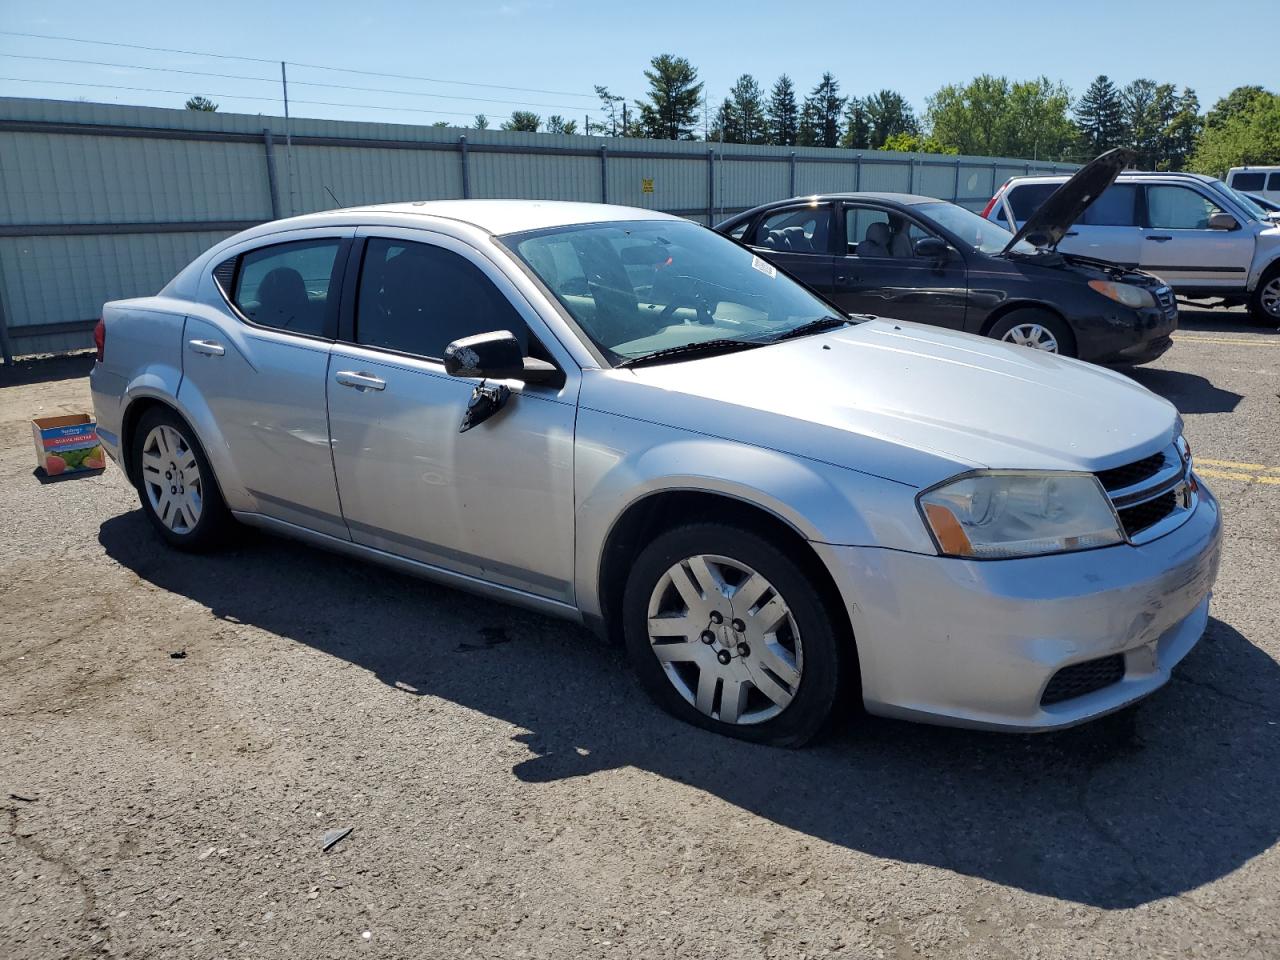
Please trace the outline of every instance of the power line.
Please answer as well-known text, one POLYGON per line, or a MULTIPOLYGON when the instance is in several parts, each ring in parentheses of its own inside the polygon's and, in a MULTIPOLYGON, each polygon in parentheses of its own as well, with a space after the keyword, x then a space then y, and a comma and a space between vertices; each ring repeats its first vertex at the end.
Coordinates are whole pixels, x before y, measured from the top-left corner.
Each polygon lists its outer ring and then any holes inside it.
MULTIPOLYGON (((246 100, 279 103, 280 98, 190 90, 179 90, 121 85, 8 77, 0 77, 0 82, 19 82, 83 87, 93 89, 106 89, 190 96, 199 95, 229 100, 246 100)), ((473 116, 471 112, 436 109, 424 109, 353 103, 347 103, 290 98, 290 103, 358 109, 367 109, 430 114, 444 114, 458 116, 473 116)))
MULTIPOLYGON (((464 81, 403 74, 389 73, 317 64, 290 62, 291 66, 372 76, 484 88, 595 99, 595 94, 464 81)), ((160 47, 114 41, 96 40, 63 36, 0 30, 0 35, 110 46, 158 52, 275 64, 281 61, 271 59, 160 47)))
MULTIPOLYGON (((505 105, 528 106, 576 111, 581 109, 580 105, 554 104, 436 93, 356 86, 309 81, 292 80, 293 86, 306 86, 362 92, 372 92, 438 99, 446 99, 505 105)), ((65 63, 157 72, 253 81, 274 84, 280 82, 275 78, 270 78, 196 70, 80 59, 18 54, 3 52, 0 57, 4 57, 61 63, 65 63)))

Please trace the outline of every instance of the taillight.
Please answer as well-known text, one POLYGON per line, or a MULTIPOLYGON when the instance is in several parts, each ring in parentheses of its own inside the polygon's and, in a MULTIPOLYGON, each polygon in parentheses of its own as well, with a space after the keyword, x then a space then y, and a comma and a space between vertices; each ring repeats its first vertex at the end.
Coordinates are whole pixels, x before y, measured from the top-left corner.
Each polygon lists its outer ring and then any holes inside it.
POLYGON ((995 193, 983 209, 980 214, 984 219, 988 217, 991 211, 1002 195, 1007 187, 1010 181, 1006 181, 995 193))
POLYGON ((99 319, 93 331, 93 337, 96 350, 96 361, 100 363, 104 360, 105 337, 105 325, 103 320, 99 319))

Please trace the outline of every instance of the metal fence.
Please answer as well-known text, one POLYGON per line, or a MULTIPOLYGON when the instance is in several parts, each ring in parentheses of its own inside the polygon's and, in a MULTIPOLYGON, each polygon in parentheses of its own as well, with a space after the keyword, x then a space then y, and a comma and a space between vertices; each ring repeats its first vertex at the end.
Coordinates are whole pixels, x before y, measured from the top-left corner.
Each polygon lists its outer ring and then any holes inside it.
POLYGON ((14 355, 70 351, 88 346, 100 306, 106 300, 154 293, 197 254, 225 236, 266 220, 341 206, 410 199, 509 197, 597 201, 663 210, 707 223, 767 201, 822 192, 866 190, 915 192, 978 208, 1009 175, 1072 170, 1071 165, 996 158, 621 139, 230 114, 0 97, 0 351, 8 363, 14 355))

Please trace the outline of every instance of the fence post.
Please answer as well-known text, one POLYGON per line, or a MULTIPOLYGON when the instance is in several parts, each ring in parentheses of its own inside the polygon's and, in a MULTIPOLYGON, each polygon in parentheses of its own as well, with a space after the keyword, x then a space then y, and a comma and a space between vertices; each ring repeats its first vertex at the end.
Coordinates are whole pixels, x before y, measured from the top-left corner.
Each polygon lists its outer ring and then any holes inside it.
POLYGON ((12 367, 14 362, 11 344, 9 338, 3 303, 3 289, 0 287, 0 358, 2 358, 6 367, 12 367))
POLYGON ((264 128, 263 133, 271 210, 272 219, 280 219, 279 199, 277 173, 273 149, 273 137, 269 128, 264 128))
POLYGON ((909 173, 908 188, 907 193, 914 193, 915 181, 915 167, 916 163, 914 154, 908 162, 909 173))
POLYGON ((959 157, 956 158, 954 176, 953 199, 952 197, 953 202, 958 202, 960 198, 960 190, 959 192, 961 164, 959 157))
POLYGON ((861 172, 862 158, 861 155, 855 158, 855 177, 854 192, 857 192, 861 190, 861 172))
POLYGON ((793 197, 796 196, 796 168, 797 160, 795 151, 791 151, 789 162, 789 196, 793 197))
POLYGON ((468 148, 466 135, 459 136, 459 146, 461 163, 462 185, 463 199, 469 199, 471 195, 470 185, 468 155, 468 148))
POLYGON ((605 204, 609 203, 608 196, 607 148, 606 144, 600 147, 600 172, 601 194, 601 202, 605 204))
MULTIPOLYGON (((714 216, 715 194, 714 186, 715 168, 715 157, 714 150, 710 149, 707 152, 708 167, 707 216, 707 226, 714 226, 714 216)), ((720 162, 723 163, 723 157, 720 162)))

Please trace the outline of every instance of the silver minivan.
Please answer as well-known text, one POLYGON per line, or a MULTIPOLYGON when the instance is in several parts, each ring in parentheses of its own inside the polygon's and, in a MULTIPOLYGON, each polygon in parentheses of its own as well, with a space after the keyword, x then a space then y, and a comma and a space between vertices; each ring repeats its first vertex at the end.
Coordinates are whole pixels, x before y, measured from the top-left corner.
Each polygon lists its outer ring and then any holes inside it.
MULTIPOLYGON (((1132 171, 1123 174, 1100 195, 1058 245, 1061 252, 1106 260, 1152 273, 1169 283, 1181 297, 1220 298, 1229 305, 1247 305, 1258 320, 1280 323, 1280 221, 1253 201, 1215 178, 1189 173, 1148 173, 1132 171)), ((1021 225, 1066 180, 1065 176, 1015 177, 1004 184, 988 204, 983 216, 1003 225, 1021 225)))

